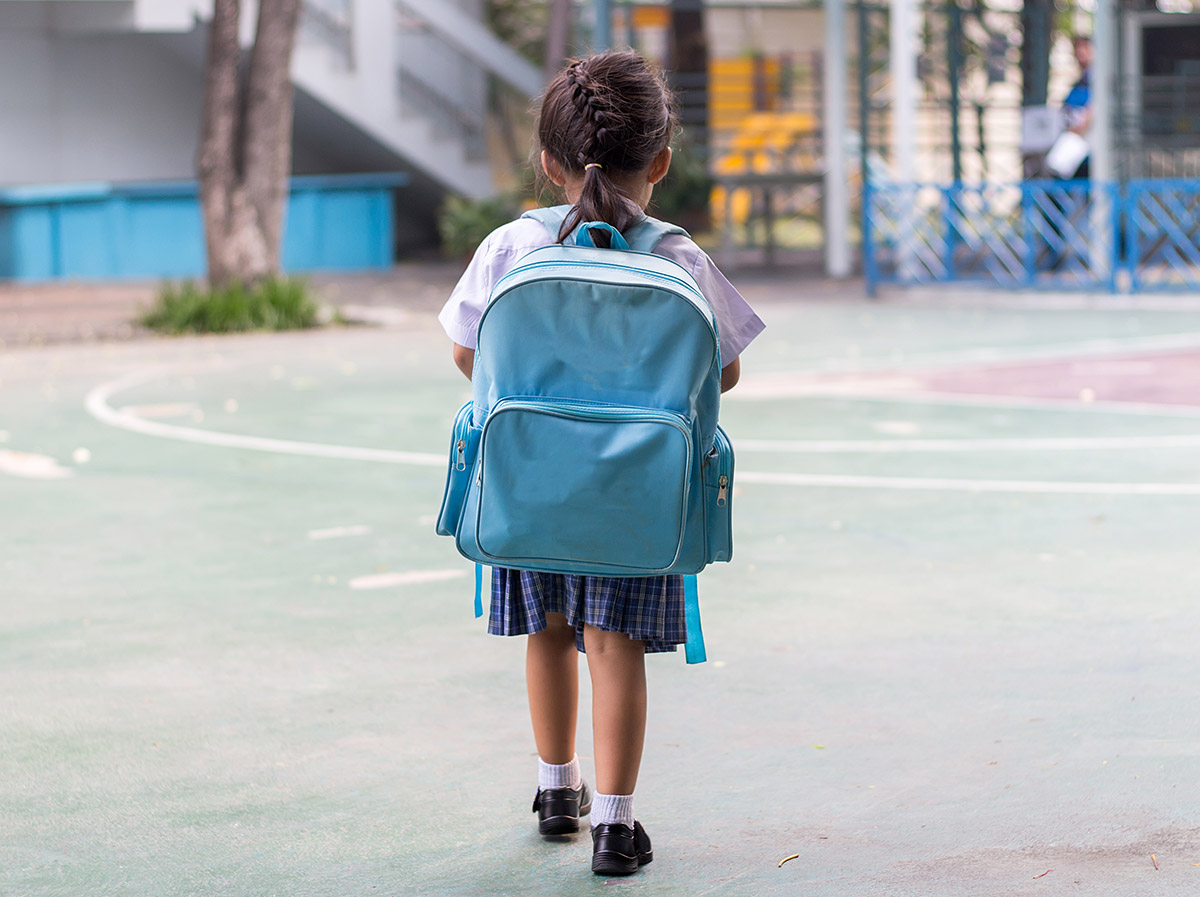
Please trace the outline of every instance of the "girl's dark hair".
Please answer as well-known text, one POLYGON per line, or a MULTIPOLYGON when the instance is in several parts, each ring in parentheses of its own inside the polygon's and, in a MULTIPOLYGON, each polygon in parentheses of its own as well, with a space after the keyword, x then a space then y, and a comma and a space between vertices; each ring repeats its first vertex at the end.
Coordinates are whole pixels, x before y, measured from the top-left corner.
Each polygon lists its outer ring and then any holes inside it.
POLYGON ((562 243, 581 221, 605 221, 621 231, 641 215, 641 209, 618 184, 622 177, 646 169, 672 138, 676 125, 671 92, 659 70, 633 51, 610 51, 574 61, 554 78, 543 95, 538 122, 538 143, 568 175, 584 177, 581 194, 562 224, 557 241, 562 243))

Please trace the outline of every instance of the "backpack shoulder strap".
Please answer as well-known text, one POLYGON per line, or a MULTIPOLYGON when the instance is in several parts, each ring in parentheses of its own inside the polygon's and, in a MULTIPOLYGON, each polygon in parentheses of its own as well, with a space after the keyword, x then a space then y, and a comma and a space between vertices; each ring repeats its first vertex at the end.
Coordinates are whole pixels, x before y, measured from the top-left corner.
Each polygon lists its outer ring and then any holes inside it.
POLYGON ((541 223, 549 232, 553 239, 557 239, 562 224, 571 208, 569 204, 550 207, 533 209, 525 212, 521 217, 535 220, 541 223))
MULTIPOLYGON (((626 229, 624 236, 632 251, 651 252, 662 238, 670 234, 678 234, 689 236, 688 232, 679 226, 648 216, 643 216, 640 220, 626 229)), ((539 221, 551 234, 552 238, 556 239, 563 222, 572 207, 564 204, 545 208, 539 208, 527 211, 521 217, 539 221)))
POLYGON ((687 640, 685 648, 686 660, 688 664, 701 663, 705 662, 707 658, 699 611, 697 579, 696 575, 684 575, 685 611, 685 621, 687 633, 687 640))
POLYGON ((642 219, 627 229, 624 234, 631 250, 645 252, 651 252, 662 238, 671 234, 679 234, 686 237, 690 236, 686 230, 676 225, 645 215, 642 219))

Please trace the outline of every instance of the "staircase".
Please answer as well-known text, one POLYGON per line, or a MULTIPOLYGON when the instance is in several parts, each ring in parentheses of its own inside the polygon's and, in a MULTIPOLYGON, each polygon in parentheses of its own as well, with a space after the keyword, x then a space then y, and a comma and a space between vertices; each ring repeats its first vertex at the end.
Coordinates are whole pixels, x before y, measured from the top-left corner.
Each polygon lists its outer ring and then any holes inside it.
POLYGON ((305 0, 305 13, 293 63, 293 77, 297 88, 419 169, 442 186, 462 195, 482 197, 492 192, 493 184, 486 145, 488 92, 498 86, 531 98, 543 88, 541 72, 491 33, 476 16, 482 5, 476 0, 376 0, 370 3, 347 0, 305 0))
MULTIPOLYGON (((408 169, 440 188, 474 198, 493 192, 493 179, 486 152, 488 101, 495 91, 515 91, 525 99, 537 94, 542 86, 541 72, 491 33, 482 21, 483 0, 303 0, 303 14, 291 70, 297 92, 295 127, 299 139, 319 143, 350 170, 408 169)), ((0 27, 39 27, 74 39, 121 35, 145 35, 199 78, 203 71, 212 0, 94 0, 77 3, 0 0, 0 27)), ((242 16, 242 40, 250 45, 256 13, 252 0, 244 0, 242 16)))

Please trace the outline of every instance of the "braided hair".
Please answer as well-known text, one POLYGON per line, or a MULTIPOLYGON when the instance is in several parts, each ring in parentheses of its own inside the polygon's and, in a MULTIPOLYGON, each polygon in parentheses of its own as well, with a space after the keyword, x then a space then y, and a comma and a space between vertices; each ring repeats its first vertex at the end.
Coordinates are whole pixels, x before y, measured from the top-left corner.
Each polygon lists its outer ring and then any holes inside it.
POLYGON ((606 52, 574 61, 554 78, 544 93, 538 121, 538 144, 565 172, 583 179, 580 197, 566 217, 557 238, 562 243, 582 221, 605 221, 621 232, 641 215, 640 207, 619 184, 623 177, 645 170, 670 142, 676 126, 671 93, 661 73, 639 54, 629 50, 606 52))

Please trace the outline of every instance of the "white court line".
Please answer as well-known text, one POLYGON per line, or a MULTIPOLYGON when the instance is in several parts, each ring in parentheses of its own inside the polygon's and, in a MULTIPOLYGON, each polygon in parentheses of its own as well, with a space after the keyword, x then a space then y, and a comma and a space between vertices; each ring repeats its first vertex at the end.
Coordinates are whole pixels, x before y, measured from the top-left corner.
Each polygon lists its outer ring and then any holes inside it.
POLYGON ((979 438, 943 439, 847 440, 770 440, 738 439, 734 447, 737 452, 818 454, 835 453, 860 453, 881 454, 904 453, 957 453, 994 452, 1118 450, 1162 448, 1200 448, 1200 434, 1133 437, 1065 437, 990 439, 979 438))
POLYGON ((296 455, 440 467, 447 464, 447 455, 312 443, 227 433, 174 425, 140 418, 115 409, 108 402, 115 394, 163 374, 163 369, 137 372, 93 388, 86 397, 85 406, 94 417, 111 426, 148 435, 207 445, 296 455))
POLYGON ((120 408, 118 413, 143 419, 156 418, 190 416, 201 410, 195 402, 183 402, 153 405, 127 406, 120 408))
MULTIPOLYGON (((859 385, 842 383, 820 384, 798 380, 793 384, 756 384, 750 379, 745 383, 752 388, 740 396, 735 391, 722 398, 722 402, 758 402, 782 399, 832 399, 846 401, 995 408, 1022 410, 1189 418, 1200 418, 1200 406, 1176 405, 1143 402, 1095 401, 1085 402, 1079 399, 1035 398, 986 394, 901 391, 892 392, 873 383, 859 385)), ((795 377, 802 378, 807 374, 797 373, 795 377)))
MULTIPOLYGON (((990 346, 910 354, 868 355, 853 357, 824 359, 805 369, 804 373, 877 373, 883 371, 911 370, 916 368, 957 366, 961 364, 1010 365, 1028 362, 1064 360, 1196 348, 1200 347, 1200 332, 1124 338, 1102 338, 1028 346, 990 346)), ((771 376, 787 372, 768 371, 771 376)))
MULTIPOLYGON (((442 455, 357 448, 245 436, 181 427, 130 417, 112 408, 107 401, 117 393, 159 375, 162 370, 138 372, 96 387, 87 394, 86 408, 94 417, 110 425, 140 433, 202 444, 311 456, 435 467, 442 467, 448 460, 442 455)), ((1150 495, 1200 495, 1200 484, 1017 481, 801 474, 740 471, 736 478, 738 483, 810 487, 865 488, 905 490, 1066 494, 1150 495)), ((371 583, 382 580, 388 585, 405 583, 396 576, 431 575, 435 578, 449 578, 458 571, 416 571, 409 574, 381 574, 385 581, 374 577, 360 577, 357 581, 371 583)), ((368 584, 356 588, 384 587, 368 584)))
POLYGON ((321 540, 350 537, 370 534, 372 530, 369 525, 351 525, 311 530, 308 533, 308 540, 321 540))
POLYGON ((350 579, 349 588, 359 590, 370 590, 404 585, 417 584, 461 578, 467 575, 467 571, 459 569, 412 571, 368 575, 350 579))
POLYGON ((857 398, 900 403, 933 404, 1007 408, 1018 410, 1042 410, 1049 411, 1192 418, 1200 417, 1200 406, 1178 405, 1144 402, 1108 401, 1104 400, 1085 402, 1079 399, 1033 398, 964 393, 914 392, 894 395, 886 393, 871 396, 861 395, 857 398))
POLYGON ((977 493, 1008 493, 1177 496, 1200 495, 1200 483, 1131 483, 1020 481, 903 477, 882 477, 843 475, 817 475, 782 473, 742 472, 735 475, 735 483, 746 483, 811 487, 860 488, 922 491, 955 491, 977 493))

